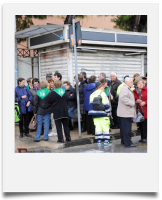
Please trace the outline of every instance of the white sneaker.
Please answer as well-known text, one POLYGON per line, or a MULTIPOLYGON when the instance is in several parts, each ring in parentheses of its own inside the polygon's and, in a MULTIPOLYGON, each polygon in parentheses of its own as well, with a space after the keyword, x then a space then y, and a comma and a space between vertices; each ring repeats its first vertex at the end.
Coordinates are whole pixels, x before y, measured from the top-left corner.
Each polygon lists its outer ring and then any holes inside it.
POLYGON ((51 132, 52 133, 48 134, 49 138, 51 136, 57 136, 57 133, 51 132))

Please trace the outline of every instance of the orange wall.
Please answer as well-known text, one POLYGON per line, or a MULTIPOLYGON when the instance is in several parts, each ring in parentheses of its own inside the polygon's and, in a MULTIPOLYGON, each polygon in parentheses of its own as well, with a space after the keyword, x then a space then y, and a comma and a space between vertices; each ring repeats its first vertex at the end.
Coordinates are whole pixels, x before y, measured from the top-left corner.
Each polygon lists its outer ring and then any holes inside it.
MULTIPOLYGON (((112 26, 116 25, 112 22, 111 23, 112 16, 110 15, 105 16, 103 15, 86 15, 84 19, 76 18, 75 21, 80 21, 81 26, 87 28, 92 27, 100 29, 121 30, 120 29, 116 29, 112 26)), ((48 16, 47 19, 42 20, 38 19, 32 19, 34 24, 34 26, 39 25, 56 24, 64 24, 64 20, 66 19, 62 19, 61 16, 55 15, 51 15, 53 16, 48 16)), ((22 42, 21 44, 25 46, 27 46, 26 42, 22 42)), ((24 48, 24 47, 18 44, 17 47, 20 48, 24 48)), ((64 17, 66 17, 65 15, 64 17)))

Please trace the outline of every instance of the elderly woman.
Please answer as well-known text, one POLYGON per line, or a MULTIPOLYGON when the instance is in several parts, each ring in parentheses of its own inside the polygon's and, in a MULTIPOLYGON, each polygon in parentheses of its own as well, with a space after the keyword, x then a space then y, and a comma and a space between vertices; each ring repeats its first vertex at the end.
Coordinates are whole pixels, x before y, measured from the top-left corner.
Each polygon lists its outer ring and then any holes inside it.
POLYGON ((147 141, 147 87, 145 87, 143 79, 137 79, 135 82, 136 88, 133 92, 134 94, 135 100, 141 113, 142 114, 143 114, 145 120, 143 122, 137 123, 139 124, 139 128, 141 133, 141 140, 139 140, 139 142, 146 143, 147 141))
POLYGON ((120 127, 121 140, 121 144, 125 145, 125 147, 136 147, 136 145, 132 143, 131 138, 131 134, 132 118, 136 118, 135 100, 133 92, 131 90, 132 85, 133 87, 133 83, 132 79, 127 77, 126 79, 125 77, 125 83, 122 88, 120 92, 118 105, 117 112, 117 116, 119 117, 120 127))
POLYGON ((18 85, 15 89, 15 98, 16 100, 19 104, 20 109, 22 116, 22 120, 19 121, 20 137, 20 138, 23 137, 23 119, 24 117, 25 125, 25 136, 29 137, 33 137, 29 134, 29 128, 28 128, 30 120, 30 113, 32 110, 32 100, 33 98, 30 92, 25 85, 25 79, 23 78, 19 78, 17 81, 18 85))
POLYGON ((34 114, 37 114, 37 128, 34 142, 40 142, 40 136, 42 128, 43 120, 44 117, 44 130, 45 128, 44 136, 44 140, 47 141, 49 137, 48 138, 49 126, 52 109, 52 91, 47 88, 48 86, 48 82, 46 81, 41 81, 40 83, 40 87, 41 89, 37 91, 36 96, 34 103, 34 114))

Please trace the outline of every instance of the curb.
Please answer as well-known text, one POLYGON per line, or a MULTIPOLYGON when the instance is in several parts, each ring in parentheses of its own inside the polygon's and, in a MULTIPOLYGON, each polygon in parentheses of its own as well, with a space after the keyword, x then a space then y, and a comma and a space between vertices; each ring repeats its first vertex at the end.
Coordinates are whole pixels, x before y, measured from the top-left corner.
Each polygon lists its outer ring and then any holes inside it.
MULTIPOLYGON (((96 143, 95 137, 91 137, 89 138, 85 138, 81 139, 73 140, 70 142, 65 142, 64 144, 59 147, 60 148, 65 148, 77 146, 88 144, 91 144, 96 143)), ((118 133, 111 135, 110 133, 110 140, 114 140, 121 139, 120 133, 118 133)), ((140 132, 136 131, 132 131, 131 133, 131 137, 137 136, 140 135, 140 132)))

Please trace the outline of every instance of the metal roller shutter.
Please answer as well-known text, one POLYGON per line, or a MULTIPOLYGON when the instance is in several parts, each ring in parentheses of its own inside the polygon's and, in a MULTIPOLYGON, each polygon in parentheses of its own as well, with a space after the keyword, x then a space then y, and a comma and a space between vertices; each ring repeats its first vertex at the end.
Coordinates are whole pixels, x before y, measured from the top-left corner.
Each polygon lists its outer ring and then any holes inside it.
MULTIPOLYGON (((98 77, 101 72, 107 73, 106 74, 109 79, 110 77, 110 73, 112 72, 116 72, 119 80, 123 80, 124 75, 128 75, 132 78, 135 73, 143 74, 142 71, 142 59, 141 55, 128 56, 122 55, 125 53, 121 52, 99 51, 99 50, 96 52, 82 52, 78 51, 77 53, 77 57, 78 73, 80 73, 82 68, 84 68, 87 74, 87 77, 90 77, 91 75, 95 75, 98 77), (95 70, 95 74, 93 71, 87 71, 90 70, 95 70)), ((73 75, 75 75, 75 62, 74 53, 73 56, 73 75)))
POLYGON ((39 71, 40 76, 40 80, 46 80, 46 74, 48 73, 52 73, 52 78, 55 71, 57 71, 62 74, 62 81, 66 81, 67 79, 68 70, 67 67, 67 49, 63 49, 65 50, 58 50, 45 53, 40 53, 40 68, 39 66, 40 73, 39 71))

